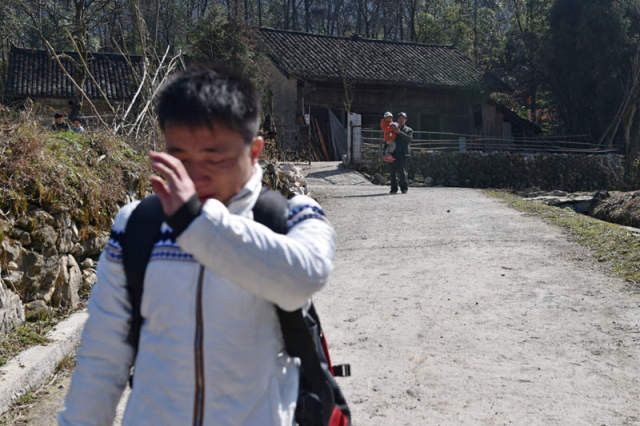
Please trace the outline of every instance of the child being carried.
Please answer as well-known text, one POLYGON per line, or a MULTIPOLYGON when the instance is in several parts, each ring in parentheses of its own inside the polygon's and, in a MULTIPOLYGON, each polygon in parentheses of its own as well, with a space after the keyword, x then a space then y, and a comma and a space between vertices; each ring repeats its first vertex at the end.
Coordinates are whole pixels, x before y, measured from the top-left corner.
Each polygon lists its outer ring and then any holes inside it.
POLYGON ((396 145, 394 141, 396 137, 396 133, 392 130, 399 125, 395 122, 393 122, 393 116, 391 112, 385 112, 383 118, 381 119, 380 126, 383 132, 384 136, 384 141, 385 145, 384 152, 384 156, 383 160, 386 162, 391 162, 396 161, 392 154, 395 150, 396 145))

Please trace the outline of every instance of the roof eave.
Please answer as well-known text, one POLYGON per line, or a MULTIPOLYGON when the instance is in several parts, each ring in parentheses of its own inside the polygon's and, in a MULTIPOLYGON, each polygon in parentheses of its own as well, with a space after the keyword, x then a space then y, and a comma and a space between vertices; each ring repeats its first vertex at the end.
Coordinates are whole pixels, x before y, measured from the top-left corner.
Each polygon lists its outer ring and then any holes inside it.
POLYGON ((287 78, 292 78, 301 79, 287 71, 286 69, 277 58, 273 54, 269 53, 265 54, 268 58, 277 69, 287 78))
MULTIPOLYGON (((467 84, 447 84, 425 83, 405 81, 381 80, 370 80, 358 79, 360 80, 347 79, 346 82, 352 85, 380 85, 394 87, 430 89, 468 90, 473 88, 481 82, 476 80, 467 84)), ((306 75, 304 76, 290 73, 289 76, 295 79, 312 82, 323 82, 344 84, 345 79, 337 77, 310 76, 306 75)))

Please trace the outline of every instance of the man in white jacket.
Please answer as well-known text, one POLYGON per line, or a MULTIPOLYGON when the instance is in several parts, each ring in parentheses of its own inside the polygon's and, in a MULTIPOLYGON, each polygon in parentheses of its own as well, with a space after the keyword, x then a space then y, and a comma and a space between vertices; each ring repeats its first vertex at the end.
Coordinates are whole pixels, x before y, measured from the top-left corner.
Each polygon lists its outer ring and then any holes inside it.
MULTIPOLYGON (((298 388, 299 366, 285 351, 275 306, 291 311, 304 307, 311 295, 323 287, 331 271, 334 252, 334 232, 319 205, 309 197, 299 195, 288 201, 287 234, 277 234, 252 219, 252 209, 261 190, 262 171, 257 162, 264 140, 256 136, 259 124, 259 99, 251 83, 230 74, 212 70, 191 70, 176 75, 160 93, 158 109, 159 124, 165 136, 166 152, 149 153, 156 176, 151 177, 152 187, 159 198, 166 217, 146 270, 141 310, 144 321, 141 329, 132 391, 124 415, 124 425, 293 425, 298 388)), ((89 299, 89 318, 85 327, 69 392, 58 420, 61 425, 111 425, 119 398, 126 385, 134 351, 127 341, 131 312, 122 260, 122 237, 129 216, 137 205, 136 201, 122 208, 116 217, 109 242, 97 265, 98 280, 89 299)))

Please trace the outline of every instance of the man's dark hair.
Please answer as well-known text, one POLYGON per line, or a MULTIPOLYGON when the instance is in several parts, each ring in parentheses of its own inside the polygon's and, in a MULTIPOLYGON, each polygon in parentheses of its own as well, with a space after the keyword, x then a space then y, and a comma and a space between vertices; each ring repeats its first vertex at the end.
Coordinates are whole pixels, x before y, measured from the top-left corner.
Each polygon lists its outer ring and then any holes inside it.
POLYGON ((61 113, 55 113, 54 116, 54 118, 62 118, 65 116, 61 113))
POLYGON ((255 88, 249 80, 230 71, 217 67, 206 68, 198 66, 176 74, 169 81, 160 93, 157 111, 160 128, 165 132, 166 126, 179 125, 193 127, 207 126, 211 129, 217 125, 222 125, 241 134, 247 143, 251 142, 258 132, 260 112, 260 100, 255 88))

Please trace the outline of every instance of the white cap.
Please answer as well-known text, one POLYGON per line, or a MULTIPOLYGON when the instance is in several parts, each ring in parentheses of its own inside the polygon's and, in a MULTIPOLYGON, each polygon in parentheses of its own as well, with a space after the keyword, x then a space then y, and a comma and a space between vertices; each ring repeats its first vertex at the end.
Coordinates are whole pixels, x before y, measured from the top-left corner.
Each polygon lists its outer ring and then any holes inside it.
POLYGON ((399 115, 397 116, 403 116, 401 117, 407 118, 407 117, 406 113, 402 112, 401 112, 397 114, 399 115))
POLYGON ((384 118, 389 117, 393 117, 393 114, 390 112, 388 111, 384 113, 384 118))

